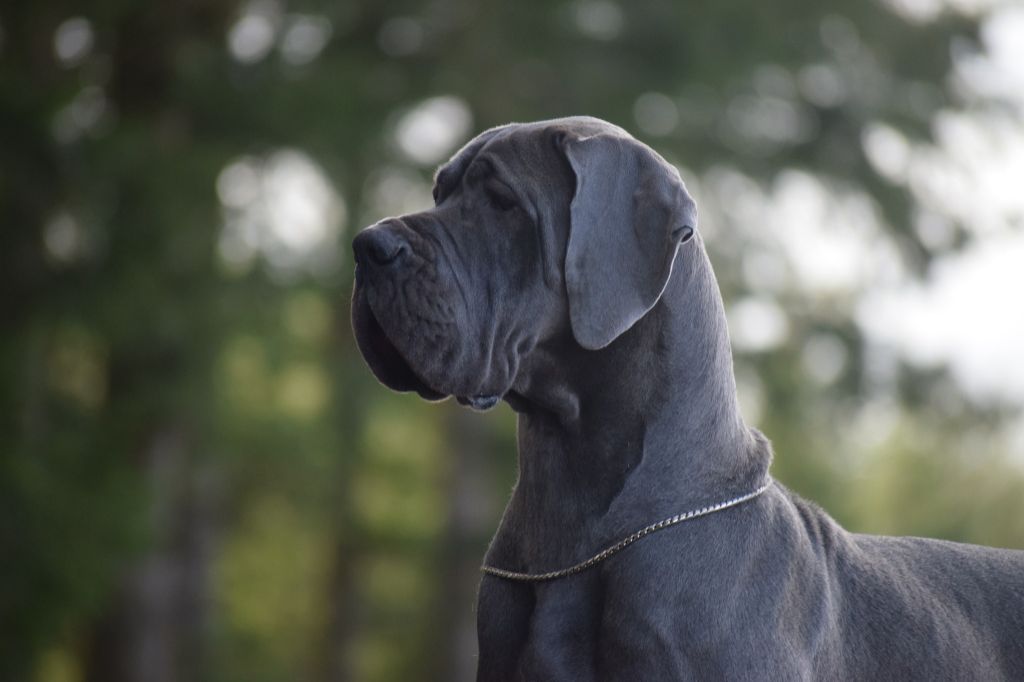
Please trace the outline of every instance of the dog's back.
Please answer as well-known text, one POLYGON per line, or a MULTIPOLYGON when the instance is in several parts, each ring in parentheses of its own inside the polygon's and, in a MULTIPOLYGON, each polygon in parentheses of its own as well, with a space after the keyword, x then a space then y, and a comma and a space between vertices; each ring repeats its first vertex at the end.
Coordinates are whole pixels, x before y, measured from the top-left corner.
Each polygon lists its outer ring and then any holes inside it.
POLYGON ((785 490, 801 519, 828 579, 828 599, 835 614, 833 634, 842 642, 843 659, 833 659, 827 665, 843 679, 929 679, 1024 680, 1024 551, 992 548, 924 538, 875 536, 844 532, 822 509, 785 490))

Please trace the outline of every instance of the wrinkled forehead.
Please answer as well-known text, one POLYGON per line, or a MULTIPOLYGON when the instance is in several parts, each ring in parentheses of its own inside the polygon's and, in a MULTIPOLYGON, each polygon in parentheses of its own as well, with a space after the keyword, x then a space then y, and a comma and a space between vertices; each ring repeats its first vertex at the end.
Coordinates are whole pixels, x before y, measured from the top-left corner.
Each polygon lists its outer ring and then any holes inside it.
POLYGON ((470 141, 445 164, 435 174, 435 195, 443 196, 449 193, 467 172, 499 174, 518 184, 549 181, 570 172, 561 147, 562 140, 567 136, 582 137, 603 133, 629 136, 622 129, 600 120, 588 117, 574 117, 524 124, 510 124, 485 131, 470 141))

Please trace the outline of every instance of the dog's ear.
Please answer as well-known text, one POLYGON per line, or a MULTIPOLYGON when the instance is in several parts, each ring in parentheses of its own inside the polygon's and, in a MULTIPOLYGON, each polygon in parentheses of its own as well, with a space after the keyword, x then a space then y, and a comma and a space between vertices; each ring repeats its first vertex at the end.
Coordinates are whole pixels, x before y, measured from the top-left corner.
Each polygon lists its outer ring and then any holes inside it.
POLYGON ((678 245, 689 240, 696 228, 696 208, 676 170, 648 147, 629 137, 604 133, 586 137, 564 137, 562 145, 576 178, 576 190, 571 205, 569 238, 564 269, 573 334, 580 345, 588 349, 603 348, 628 329, 657 303, 668 282, 678 245))

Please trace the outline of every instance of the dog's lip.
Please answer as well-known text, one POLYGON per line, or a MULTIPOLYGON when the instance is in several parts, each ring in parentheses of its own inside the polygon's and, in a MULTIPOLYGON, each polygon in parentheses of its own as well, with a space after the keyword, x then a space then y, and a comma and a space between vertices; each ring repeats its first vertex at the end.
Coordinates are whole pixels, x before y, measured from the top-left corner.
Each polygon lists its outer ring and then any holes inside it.
POLYGON ((462 396, 456 396, 457 401, 461 404, 480 411, 485 411, 494 407, 501 398, 501 396, 493 395, 477 395, 468 397, 462 396))
POLYGON ((353 325, 358 346, 370 368, 380 381, 390 388, 397 391, 415 391, 426 400, 440 400, 448 395, 433 388, 415 371, 396 345, 388 336, 386 331, 380 323, 365 294, 362 284, 357 277, 355 294, 353 298, 353 325))

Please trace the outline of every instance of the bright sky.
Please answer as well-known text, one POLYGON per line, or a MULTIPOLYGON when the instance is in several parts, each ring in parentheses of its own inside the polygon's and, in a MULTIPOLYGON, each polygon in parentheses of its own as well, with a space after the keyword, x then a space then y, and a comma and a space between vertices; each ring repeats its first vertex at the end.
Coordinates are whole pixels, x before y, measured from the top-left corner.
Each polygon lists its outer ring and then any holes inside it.
MULTIPOLYGON (((799 171, 782 171, 766 191, 732 171, 720 171, 701 178, 701 193, 715 201, 746 241, 742 272, 750 287, 762 295, 734 303, 729 312, 735 346, 747 350, 764 350, 784 341, 787 333, 785 317, 772 296, 783 290, 801 290, 812 296, 857 296, 855 318, 880 356, 898 355, 919 366, 948 365, 964 391, 976 399, 997 399, 1024 405, 1024 204, 1024 4, 994 4, 982 24, 983 55, 959 59, 951 85, 969 101, 996 96, 1007 105, 999 109, 977 106, 967 111, 937 111, 934 121, 935 144, 917 145, 881 121, 867 129, 862 141, 869 159, 884 178, 911 191, 921 207, 913 226, 925 245, 941 249, 952 244, 955 222, 963 225, 972 239, 968 247, 955 255, 938 259, 923 282, 911 277, 902 268, 892 243, 883 234, 869 196, 836 194, 815 177, 799 171)), ((938 0, 893 0, 894 5, 924 21, 941 8, 938 0)))
POLYGON ((981 33, 985 55, 959 60, 953 85, 966 95, 998 96, 1009 104, 1007 112, 942 113, 936 118, 937 147, 926 149, 900 149, 906 142, 895 140, 893 157, 905 157, 891 165, 895 181, 906 181, 923 206, 935 211, 918 226, 923 239, 941 242, 949 235, 946 218, 961 220, 975 240, 963 253, 939 261, 925 282, 875 288, 860 303, 856 319, 875 342, 893 347, 917 364, 947 363, 962 386, 975 397, 1008 399, 1024 406, 1024 147, 1024 5, 1007 3, 995 7, 983 22, 981 33))
POLYGON ((858 322, 876 342, 894 347, 918 365, 948 364, 964 390, 978 398, 1003 398, 1024 406, 1024 230, 987 237, 961 255, 943 259, 935 265, 927 282, 874 291, 862 299, 857 311, 858 322))

